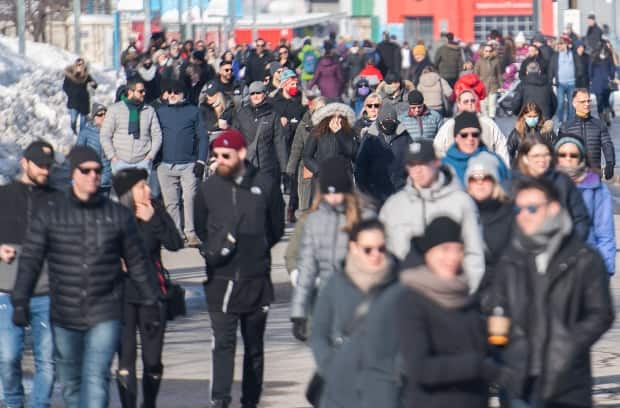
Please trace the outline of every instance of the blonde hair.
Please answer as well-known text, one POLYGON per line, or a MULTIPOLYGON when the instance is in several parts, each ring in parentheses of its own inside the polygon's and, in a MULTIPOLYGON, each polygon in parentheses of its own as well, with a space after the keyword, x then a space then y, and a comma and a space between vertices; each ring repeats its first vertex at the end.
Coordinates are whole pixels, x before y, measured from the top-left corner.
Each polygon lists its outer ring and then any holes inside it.
POLYGON ((364 100, 364 106, 361 112, 360 113, 360 117, 363 115, 366 110, 366 106, 372 99, 376 99, 381 106, 383 103, 383 99, 379 93, 377 92, 373 92, 366 96, 364 100))
MULTIPOLYGON (((352 227, 360 221, 361 217, 361 207, 359 197, 354 193, 343 193, 344 197, 345 213, 345 218, 346 222, 343 231, 347 233, 351 231, 352 227)), ((317 188, 312 204, 308 212, 309 213, 316 212, 323 201, 324 194, 317 188)))

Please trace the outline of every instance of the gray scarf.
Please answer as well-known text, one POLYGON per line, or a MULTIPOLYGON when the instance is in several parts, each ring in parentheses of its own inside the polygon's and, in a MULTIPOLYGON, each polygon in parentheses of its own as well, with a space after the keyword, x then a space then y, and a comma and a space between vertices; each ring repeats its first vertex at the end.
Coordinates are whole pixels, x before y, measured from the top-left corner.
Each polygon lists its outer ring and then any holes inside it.
POLYGON ((469 298, 468 294, 469 290, 466 277, 462 274, 452 279, 444 279, 429 270, 427 266, 422 266, 403 271, 400 278, 401 282, 406 286, 412 288, 443 307, 451 309, 455 309, 460 308, 467 304, 469 298))
POLYGON ((389 273, 391 265, 391 261, 386 256, 384 263, 377 267, 369 266, 364 262, 349 252, 347 255, 345 265, 345 273, 358 288, 367 294, 371 289, 384 281, 389 273))
POLYGON ((587 170, 586 164, 582 161, 577 167, 571 168, 573 167, 568 167, 557 165, 555 169, 567 175, 576 183, 581 180, 584 175, 586 174, 587 170))
POLYGON ((547 218, 537 232, 532 235, 525 235, 521 230, 517 224, 515 230, 513 241, 516 248, 527 253, 534 255, 538 273, 545 274, 550 261, 559 249, 564 238, 570 234, 572 230, 573 224, 569 214, 566 210, 563 209, 554 217, 547 218))

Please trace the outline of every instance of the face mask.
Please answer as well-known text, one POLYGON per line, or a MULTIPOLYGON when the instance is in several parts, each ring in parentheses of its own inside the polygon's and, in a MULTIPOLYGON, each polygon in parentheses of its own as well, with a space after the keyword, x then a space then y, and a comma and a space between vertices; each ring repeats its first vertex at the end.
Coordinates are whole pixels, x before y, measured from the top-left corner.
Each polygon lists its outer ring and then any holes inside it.
POLYGON ((294 97, 298 94, 298 90, 297 86, 292 86, 288 88, 287 91, 290 96, 294 97))
POLYGON ((606 54, 604 53, 600 53, 600 57, 599 55, 600 59, 604 60, 605 58, 606 60, 606 54))
POLYGON ((538 117, 526 117, 525 120, 526 123, 529 128, 534 128, 538 125, 539 119, 538 117))
POLYGON ((363 96, 367 96, 370 92, 370 88, 366 86, 361 86, 357 88, 358 95, 363 96))
POLYGON ((392 120, 383 120, 385 121, 379 123, 381 127, 385 134, 391 135, 395 133, 397 126, 397 122, 392 120))
POLYGON ((390 95, 395 93, 398 89, 398 85, 385 85, 384 89, 386 93, 390 95))

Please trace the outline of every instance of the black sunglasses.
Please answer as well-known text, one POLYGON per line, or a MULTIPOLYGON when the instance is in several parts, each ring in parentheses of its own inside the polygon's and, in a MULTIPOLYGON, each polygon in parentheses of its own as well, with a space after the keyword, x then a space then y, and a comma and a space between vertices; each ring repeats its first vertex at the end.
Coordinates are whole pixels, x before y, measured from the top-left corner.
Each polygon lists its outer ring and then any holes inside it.
POLYGON ((183 92, 179 90, 175 90, 169 89, 171 90, 167 90, 166 92, 172 94, 178 95, 183 93, 183 92))
POLYGON ((261 95, 264 93, 262 92, 251 92, 250 95, 261 95))
POLYGON ((377 104, 379 103, 375 104, 366 104, 366 107, 371 108, 380 108, 381 106, 381 104, 377 104))
POLYGON ((376 251, 381 254, 385 254, 386 252, 386 246, 384 245, 377 247, 362 247, 363 252, 367 255, 369 255, 374 251, 376 251))
POLYGON ((79 167, 78 165, 77 169, 81 172, 80 173, 84 175, 88 175, 92 172, 93 172, 97 175, 99 175, 102 173, 102 169, 101 167, 93 168, 87 168, 79 167))
POLYGON ((528 212, 529 214, 533 214, 537 213, 540 208, 548 204, 549 203, 544 203, 536 205, 535 204, 522 207, 515 205, 513 206, 515 214, 519 214, 524 210, 528 212))
POLYGON ((459 133, 459 136, 462 138, 466 138, 470 137, 475 138, 479 138, 480 136, 480 132, 462 132, 464 133, 459 133))
POLYGON ((95 114, 95 117, 102 117, 106 115, 106 112, 104 111, 102 112, 98 112, 100 113, 95 114))
POLYGON ((580 154, 576 153, 559 153, 556 155, 560 158, 567 158, 578 159, 580 158, 580 154))
POLYGON ((229 160, 231 157, 232 156, 228 153, 220 153, 222 154, 216 153, 214 151, 213 156, 216 159, 221 158, 225 160, 229 160))

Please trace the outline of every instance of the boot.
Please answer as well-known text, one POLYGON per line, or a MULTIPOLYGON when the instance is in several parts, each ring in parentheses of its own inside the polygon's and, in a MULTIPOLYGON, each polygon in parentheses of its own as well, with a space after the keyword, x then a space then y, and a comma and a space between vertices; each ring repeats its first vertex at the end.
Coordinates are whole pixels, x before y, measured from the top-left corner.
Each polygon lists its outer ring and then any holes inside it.
POLYGON ((120 401, 123 408, 136 408, 137 404, 137 381, 135 375, 131 374, 126 370, 118 370, 117 373, 117 383, 120 401), (124 371, 127 374, 119 374, 124 371))
POLYGON ((142 408, 156 408, 156 401, 161 381, 161 374, 145 374, 142 381, 143 385, 143 401, 142 408))

